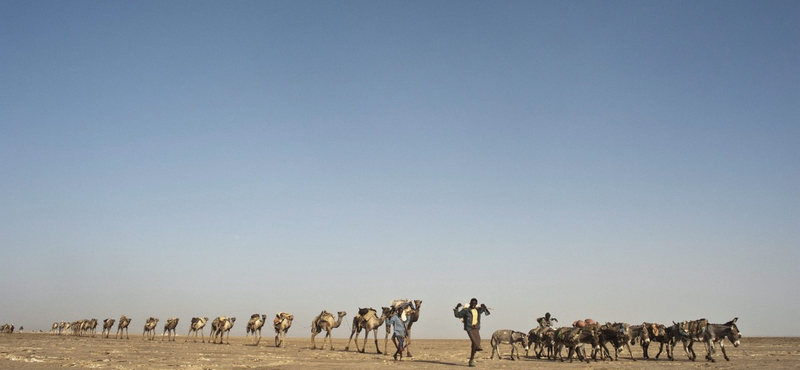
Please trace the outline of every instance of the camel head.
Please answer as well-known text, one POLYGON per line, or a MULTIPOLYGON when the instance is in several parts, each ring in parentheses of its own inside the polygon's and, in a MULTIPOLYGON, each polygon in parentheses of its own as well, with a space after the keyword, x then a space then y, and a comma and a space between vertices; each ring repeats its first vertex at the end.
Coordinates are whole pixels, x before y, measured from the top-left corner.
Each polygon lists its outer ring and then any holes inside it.
POLYGON ((338 320, 334 323, 334 327, 339 327, 342 321, 342 318, 348 314, 344 311, 338 311, 338 320))

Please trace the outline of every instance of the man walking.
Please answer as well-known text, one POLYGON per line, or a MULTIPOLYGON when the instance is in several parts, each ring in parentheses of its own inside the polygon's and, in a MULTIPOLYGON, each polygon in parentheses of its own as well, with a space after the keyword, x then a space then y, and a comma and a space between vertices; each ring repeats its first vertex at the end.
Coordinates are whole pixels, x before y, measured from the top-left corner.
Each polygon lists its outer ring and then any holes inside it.
POLYGON ((403 311, 402 307, 398 309, 396 315, 393 315, 389 320, 389 324, 393 326, 393 330, 394 334, 392 339, 397 349, 393 356, 396 362, 398 360, 398 356, 402 361, 402 355, 404 348, 405 344, 405 340, 407 336, 407 325, 410 318, 408 316, 404 322, 401 317, 403 311))
POLYGON ((480 315, 483 314, 489 315, 490 314, 484 303, 479 306, 476 298, 471 298, 469 307, 458 310, 463 305, 459 302, 454 309, 454 314, 456 318, 461 318, 464 324, 464 329, 467 333, 471 341, 471 354, 469 364, 470 367, 474 367, 474 356, 477 351, 482 351, 481 344, 481 340, 479 331, 480 327, 480 315))

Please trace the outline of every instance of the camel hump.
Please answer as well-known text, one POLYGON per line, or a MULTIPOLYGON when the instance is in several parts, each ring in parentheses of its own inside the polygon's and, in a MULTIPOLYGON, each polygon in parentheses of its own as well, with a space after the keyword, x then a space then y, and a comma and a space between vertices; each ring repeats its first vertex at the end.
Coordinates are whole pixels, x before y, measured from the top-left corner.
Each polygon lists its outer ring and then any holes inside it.
POLYGON ((251 319, 258 318, 260 317, 260 315, 256 313, 257 314, 252 314, 251 317, 251 319))

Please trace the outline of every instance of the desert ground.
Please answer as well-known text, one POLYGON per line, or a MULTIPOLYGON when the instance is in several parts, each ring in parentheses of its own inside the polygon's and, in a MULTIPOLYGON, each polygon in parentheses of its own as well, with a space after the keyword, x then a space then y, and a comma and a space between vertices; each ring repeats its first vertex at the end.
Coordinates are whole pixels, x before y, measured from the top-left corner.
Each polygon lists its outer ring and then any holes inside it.
MULTIPOLYGON (((159 335, 154 341, 144 340, 141 335, 131 334, 130 339, 102 339, 99 334, 94 337, 58 336, 45 333, 0 334, 0 369, 51 369, 74 368, 123 369, 357 369, 389 368, 416 369, 450 369, 467 366, 469 342, 465 340, 414 340, 411 349, 413 357, 396 363, 391 356, 376 354, 374 342, 368 340, 367 353, 343 350, 347 343, 347 338, 337 338, 333 341, 335 350, 311 350, 309 338, 287 338, 286 348, 275 348, 272 336, 264 336, 258 346, 248 344, 243 337, 230 337, 230 344, 213 344, 189 341, 179 335, 175 342, 162 342, 159 335)), ((632 350, 637 361, 622 359, 613 362, 565 363, 523 357, 518 361, 509 361, 510 346, 502 345, 503 360, 489 360, 491 347, 488 340, 483 340, 484 352, 478 352, 477 368, 506 369, 758 369, 800 369, 800 338, 745 338, 740 347, 725 346, 731 361, 725 361, 718 350, 716 355, 717 363, 706 362, 700 353, 696 362, 690 361, 676 346, 676 360, 641 360, 641 349, 637 346, 632 350)), ((651 357, 655 354, 651 345, 651 357)), ((379 341, 383 347, 383 337, 379 341)))

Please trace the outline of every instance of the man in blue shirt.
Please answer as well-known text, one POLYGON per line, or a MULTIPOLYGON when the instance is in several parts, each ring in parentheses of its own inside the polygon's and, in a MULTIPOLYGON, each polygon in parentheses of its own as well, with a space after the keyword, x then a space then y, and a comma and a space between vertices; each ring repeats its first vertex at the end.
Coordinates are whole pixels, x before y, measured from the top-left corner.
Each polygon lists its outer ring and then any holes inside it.
POLYGON ((393 325, 393 330, 394 334, 392 340, 396 346, 397 350, 393 357, 397 361, 399 356, 400 359, 402 359, 402 353, 404 349, 404 343, 407 336, 407 324, 411 317, 407 317, 406 321, 401 320, 402 308, 399 308, 396 314, 392 316, 389 320, 389 324, 393 325))
POLYGON ((462 319, 464 325, 464 329, 467 333, 472 343, 471 350, 471 355, 469 363, 469 367, 474 367, 474 356, 477 351, 482 351, 480 333, 479 334, 480 324, 480 315, 482 314, 489 315, 490 313, 484 303, 479 306, 476 298, 471 298, 469 306, 459 310, 461 303, 457 304, 454 310, 455 317, 462 319))

